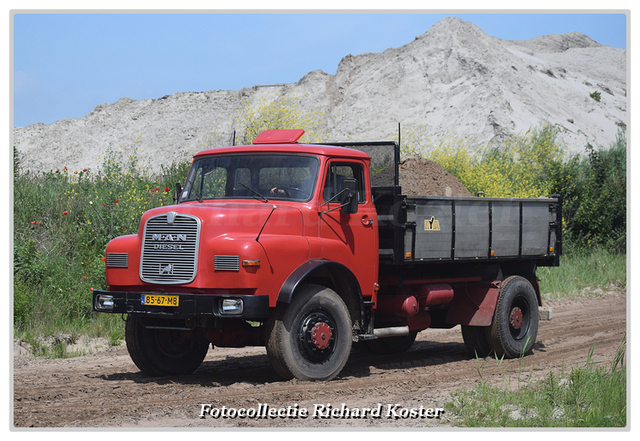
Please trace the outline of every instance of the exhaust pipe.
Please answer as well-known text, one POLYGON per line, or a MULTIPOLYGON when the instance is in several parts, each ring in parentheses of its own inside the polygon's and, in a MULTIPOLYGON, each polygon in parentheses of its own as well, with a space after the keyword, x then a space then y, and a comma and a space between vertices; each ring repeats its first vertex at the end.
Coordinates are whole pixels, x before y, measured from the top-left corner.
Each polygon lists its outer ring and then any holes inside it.
POLYGON ((400 326, 396 327, 378 328, 373 330, 373 334, 378 338, 397 337, 405 336, 409 335, 410 330, 408 326, 400 326))

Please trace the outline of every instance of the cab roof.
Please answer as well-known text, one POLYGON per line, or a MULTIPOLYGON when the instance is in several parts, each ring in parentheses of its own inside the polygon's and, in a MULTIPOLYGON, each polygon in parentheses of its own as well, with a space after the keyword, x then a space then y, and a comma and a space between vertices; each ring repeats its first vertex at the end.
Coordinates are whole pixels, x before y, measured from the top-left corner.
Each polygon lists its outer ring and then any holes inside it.
POLYGON ((301 129, 295 130, 270 130, 261 132, 254 140, 252 145, 225 147, 215 148, 202 151, 194 155, 194 159, 199 157, 213 155, 245 153, 262 153, 266 152, 281 153, 308 154, 336 157, 344 157, 358 159, 370 159, 369 155, 361 151, 349 148, 329 145, 309 144, 300 144, 296 142, 305 132, 301 129))

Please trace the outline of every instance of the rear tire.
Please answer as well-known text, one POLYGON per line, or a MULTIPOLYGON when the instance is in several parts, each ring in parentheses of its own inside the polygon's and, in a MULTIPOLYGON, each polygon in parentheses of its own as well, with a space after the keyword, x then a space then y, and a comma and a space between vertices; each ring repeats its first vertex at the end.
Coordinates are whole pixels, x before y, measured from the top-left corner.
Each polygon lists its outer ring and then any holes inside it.
POLYGON ((495 311, 493 321, 487 332, 487 338, 490 346, 498 357, 515 358, 522 356, 530 352, 536 341, 539 321, 538 302, 533 286, 528 280, 520 276, 510 276, 502 284, 495 311))
POLYGON ((192 331, 183 331, 164 329, 148 329, 147 326, 166 326, 172 323, 166 320, 128 315, 126 322, 126 342, 128 351, 134 363, 145 374, 151 376, 179 375, 192 373, 199 367, 206 355, 210 343, 202 338, 197 338, 192 331))
POLYGON ((352 344, 352 323, 348 309, 340 296, 331 289, 318 285, 307 285, 296 293, 291 303, 278 305, 274 316, 268 321, 267 354, 274 368, 283 379, 295 378, 309 381, 330 380, 339 374, 348 360, 352 344))

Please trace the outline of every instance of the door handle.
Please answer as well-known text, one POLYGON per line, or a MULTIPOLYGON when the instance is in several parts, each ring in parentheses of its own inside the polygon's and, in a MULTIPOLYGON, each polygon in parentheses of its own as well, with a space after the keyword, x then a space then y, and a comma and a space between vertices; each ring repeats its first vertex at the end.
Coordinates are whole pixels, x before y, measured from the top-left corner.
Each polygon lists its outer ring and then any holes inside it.
POLYGON ((362 224, 365 226, 371 226, 373 224, 373 220, 369 218, 366 216, 364 216, 361 220, 362 224))

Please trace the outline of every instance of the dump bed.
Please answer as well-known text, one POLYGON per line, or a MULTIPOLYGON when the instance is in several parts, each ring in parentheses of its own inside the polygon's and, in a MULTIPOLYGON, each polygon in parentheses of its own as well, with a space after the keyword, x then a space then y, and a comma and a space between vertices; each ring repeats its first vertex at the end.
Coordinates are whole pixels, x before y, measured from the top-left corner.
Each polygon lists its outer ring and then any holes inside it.
POLYGON ((470 198, 425 196, 406 196, 406 218, 404 240, 404 261, 478 260, 531 258, 545 260, 553 259, 557 253, 557 230, 558 198, 524 199, 470 198))

